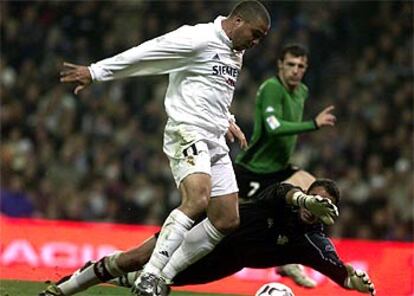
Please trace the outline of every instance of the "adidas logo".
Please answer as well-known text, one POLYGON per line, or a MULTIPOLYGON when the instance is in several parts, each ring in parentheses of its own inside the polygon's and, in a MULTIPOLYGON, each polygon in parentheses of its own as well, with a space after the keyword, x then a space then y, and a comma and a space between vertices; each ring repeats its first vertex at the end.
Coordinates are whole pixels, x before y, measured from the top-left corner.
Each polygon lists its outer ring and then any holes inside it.
POLYGON ((219 53, 216 53, 213 58, 213 60, 220 60, 220 58, 218 54, 219 53))

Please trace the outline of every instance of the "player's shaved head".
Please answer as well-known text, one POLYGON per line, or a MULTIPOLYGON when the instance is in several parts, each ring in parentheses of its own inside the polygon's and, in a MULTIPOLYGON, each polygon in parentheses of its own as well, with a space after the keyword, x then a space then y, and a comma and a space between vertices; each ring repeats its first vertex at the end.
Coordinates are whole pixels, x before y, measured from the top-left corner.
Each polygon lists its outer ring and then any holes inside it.
POLYGON ((233 17, 238 16, 248 22, 256 22, 259 20, 266 24, 268 26, 270 26, 271 20, 270 15, 268 11, 264 5, 258 1, 253 0, 244 1, 240 2, 234 6, 229 16, 229 17, 233 17))
POLYGON ((222 26, 224 31, 232 42, 233 49, 237 51, 245 50, 258 44, 267 34, 270 28, 270 15, 264 5, 257 1, 253 0, 239 2, 235 7, 234 7, 229 16, 222 21, 222 26))

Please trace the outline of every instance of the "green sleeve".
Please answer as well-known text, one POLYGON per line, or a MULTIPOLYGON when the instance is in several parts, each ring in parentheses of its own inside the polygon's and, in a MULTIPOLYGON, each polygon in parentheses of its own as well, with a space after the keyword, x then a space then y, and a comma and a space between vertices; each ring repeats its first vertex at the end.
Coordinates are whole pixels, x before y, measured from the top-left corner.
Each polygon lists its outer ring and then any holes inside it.
POLYGON ((267 83, 262 85, 258 95, 261 105, 261 116, 265 127, 268 134, 273 135, 292 135, 312 131, 317 129, 316 123, 312 120, 299 122, 287 121, 283 119, 283 111, 282 100, 283 96, 281 87, 275 83, 267 83))

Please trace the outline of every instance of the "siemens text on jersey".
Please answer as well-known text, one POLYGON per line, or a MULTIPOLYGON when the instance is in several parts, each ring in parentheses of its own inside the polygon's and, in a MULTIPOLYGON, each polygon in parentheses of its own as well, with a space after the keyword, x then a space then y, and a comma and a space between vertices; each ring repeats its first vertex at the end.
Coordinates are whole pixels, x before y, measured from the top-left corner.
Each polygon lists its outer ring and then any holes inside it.
POLYGON ((238 75, 239 77, 240 70, 236 68, 230 66, 224 65, 216 65, 212 67, 213 71, 213 75, 227 75, 225 74, 232 76, 232 77, 237 79, 238 75))
POLYGON ((213 75, 219 76, 223 76, 228 75, 234 78, 235 79, 231 79, 230 77, 228 77, 225 79, 226 83, 233 87, 235 86, 238 75, 239 77, 240 70, 236 68, 226 65, 216 65, 212 67, 213 71, 213 75))

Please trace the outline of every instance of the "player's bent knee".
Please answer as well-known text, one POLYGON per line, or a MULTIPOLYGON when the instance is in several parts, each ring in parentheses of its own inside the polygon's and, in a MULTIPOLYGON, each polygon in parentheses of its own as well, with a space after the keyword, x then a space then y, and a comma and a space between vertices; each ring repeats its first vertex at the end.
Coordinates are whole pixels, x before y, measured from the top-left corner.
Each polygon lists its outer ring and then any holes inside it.
POLYGON ((197 198, 186 199, 188 200, 183 201, 182 206, 180 207, 183 211, 187 213, 191 213, 193 215, 200 215, 205 212, 209 202, 209 198, 205 196, 201 196, 197 198))
POLYGON ((228 218, 230 217, 223 217, 218 219, 214 221, 212 221, 212 223, 218 231, 219 231, 223 234, 227 234, 232 232, 238 228, 240 224, 240 219, 237 215, 236 217, 228 218))
POLYGON ((197 215, 203 213, 207 208, 210 199, 211 189, 210 183, 206 182, 199 182, 201 181, 194 182, 194 178, 185 181, 180 189, 182 196, 182 201, 181 208, 184 212, 197 215))

